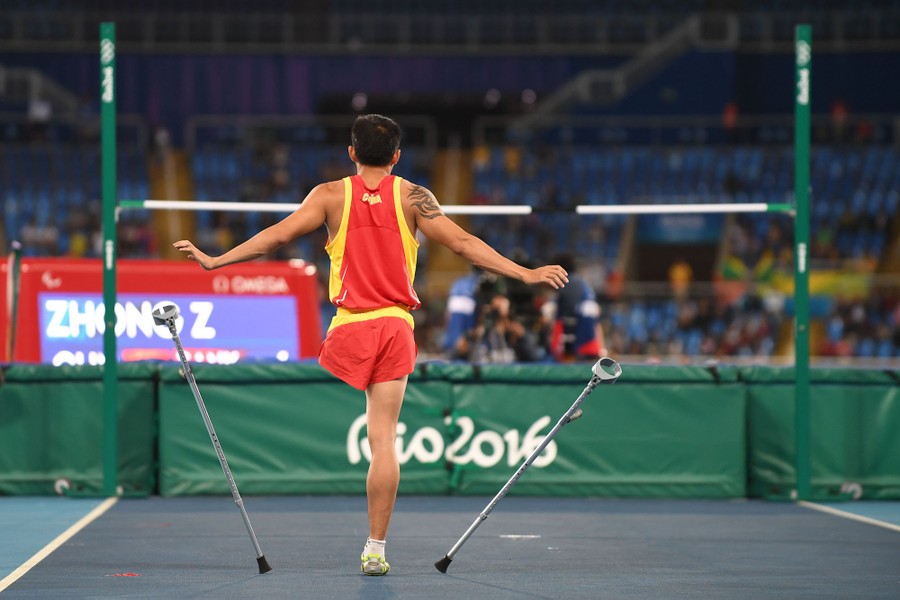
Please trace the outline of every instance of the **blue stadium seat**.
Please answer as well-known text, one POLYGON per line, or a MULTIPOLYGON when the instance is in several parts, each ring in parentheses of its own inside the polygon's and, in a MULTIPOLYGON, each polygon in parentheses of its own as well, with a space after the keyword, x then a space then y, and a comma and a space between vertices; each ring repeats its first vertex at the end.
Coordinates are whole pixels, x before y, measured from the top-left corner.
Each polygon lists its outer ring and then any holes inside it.
POLYGON ((865 337, 859 341, 854 351, 854 356, 866 357, 866 358, 875 356, 876 346, 874 340, 868 337, 865 337))
POLYGON ((890 358, 893 352, 894 348, 893 344, 889 339, 885 339, 878 342, 876 352, 876 356, 880 358, 890 358))

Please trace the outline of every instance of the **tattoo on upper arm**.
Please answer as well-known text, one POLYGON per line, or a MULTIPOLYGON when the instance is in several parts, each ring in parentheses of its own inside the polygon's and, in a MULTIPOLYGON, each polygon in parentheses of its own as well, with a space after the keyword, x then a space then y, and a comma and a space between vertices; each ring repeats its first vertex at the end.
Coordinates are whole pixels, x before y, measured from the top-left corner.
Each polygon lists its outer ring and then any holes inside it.
POLYGON ((444 215, 435 197, 428 189, 418 185, 413 185, 410 195, 411 204, 418 209, 420 216, 430 220, 444 215))

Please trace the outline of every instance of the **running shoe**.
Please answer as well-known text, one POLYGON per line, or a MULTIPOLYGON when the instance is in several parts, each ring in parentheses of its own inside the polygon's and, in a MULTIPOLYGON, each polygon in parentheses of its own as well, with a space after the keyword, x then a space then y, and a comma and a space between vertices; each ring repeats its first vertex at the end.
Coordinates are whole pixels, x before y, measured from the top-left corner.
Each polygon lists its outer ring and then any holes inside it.
POLYGON ((367 554, 363 553, 361 556, 361 570, 365 575, 376 576, 386 575, 390 569, 390 565, 381 554, 367 554))

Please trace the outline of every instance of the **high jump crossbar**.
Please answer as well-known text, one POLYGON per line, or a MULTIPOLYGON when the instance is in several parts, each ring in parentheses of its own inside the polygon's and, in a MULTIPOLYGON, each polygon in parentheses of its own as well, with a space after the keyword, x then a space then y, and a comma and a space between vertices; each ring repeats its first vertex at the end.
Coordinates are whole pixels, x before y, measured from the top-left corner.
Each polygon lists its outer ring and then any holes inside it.
MULTIPOLYGON (((772 203, 724 203, 708 204, 689 203, 685 204, 635 204, 613 205, 577 205, 574 212, 581 215, 612 215, 719 213, 794 213, 794 208, 792 204, 772 203)), ((122 200, 119 204, 119 209, 134 209, 200 211, 213 210, 243 212, 290 213, 297 209, 299 204, 290 203, 160 200, 151 200, 122 200)), ((461 205, 447 204, 440 207, 446 215, 521 215, 569 212, 560 210, 544 210, 526 205, 461 205)))

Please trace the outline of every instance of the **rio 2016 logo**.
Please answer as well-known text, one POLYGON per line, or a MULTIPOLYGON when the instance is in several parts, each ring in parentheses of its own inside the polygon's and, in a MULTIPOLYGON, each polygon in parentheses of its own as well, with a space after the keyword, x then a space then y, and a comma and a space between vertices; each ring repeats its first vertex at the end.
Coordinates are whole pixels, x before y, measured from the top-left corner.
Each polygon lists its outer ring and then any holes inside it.
POLYGON ((115 44, 109 39, 104 39, 101 41, 100 54, 101 64, 108 65, 112 62, 115 57, 115 44))
MULTIPOLYGON (((439 429, 426 426, 416 431, 407 439, 408 429, 405 423, 398 422, 396 448, 400 464, 405 464, 414 459, 422 465, 444 461, 460 465, 472 464, 484 468, 493 467, 505 459, 508 466, 516 466, 526 459, 545 438, 539 433, 551 424, 551 418, 547 415, 532 423, 523 436, 517 429, 511 429, 502 434, 496 431, 486 430, 475 433, 475 424, 471 418, 463 416, 456 419, 455 423, 461 434, 448 445, 439 429)), ((371 452, 367 437, 361 436, 367 419, 364 413, 355 419, 348 430, 347 443, 347 456, 350 464, 359 464, 363 458, 371 462, 371 452)), ((545 467, 554 461, 558 452, 556 442, 552 440, 533 464, 536 468, 545 467)), ((448 426, 454 421, 448 415, 443 422, 448 426)))
POLYGON ((114 99, 114 82, 113 67, 109 66, 102 68, 102 76, 101 87, 102 89, 101 98, 104 103, 112 103, 114 99))
POLYGON ((809 101, 810 70, 809 65, 811 57, 811 49, 809 43, 801 40, 796 43, 796 60, 798 69, 797 80, 797 89, 796 102, 801 105, 808 105, 809 101))
POLYGON ((101 71, 101 96, 102 102, 109 104, 113 102, 114 98, 114 67, 112 66, 115 56, 115 45, 110 39, 103 39, 101 43, 100 56, 102 68, 101 71))
POLYGON ((803 40, 801 40, 796 43, 796 51, 797 67, 806 67, 810 61, 811 57, 811 48, 809 43, 803 40))

